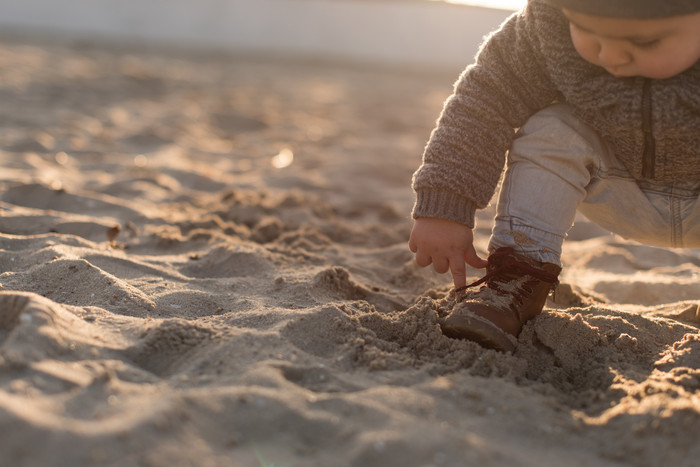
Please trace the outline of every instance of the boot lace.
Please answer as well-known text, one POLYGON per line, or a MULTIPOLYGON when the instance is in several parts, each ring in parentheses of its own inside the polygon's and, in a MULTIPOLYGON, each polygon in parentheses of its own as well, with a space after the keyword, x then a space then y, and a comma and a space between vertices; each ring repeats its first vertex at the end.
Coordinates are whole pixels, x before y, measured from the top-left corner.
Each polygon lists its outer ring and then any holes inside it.
POLYGON ((499 248, 490 255, 488 259, 489 264, 486 275, 470 284, 455 289, 455 293, 459 293, 471 288, 485 283, 488 288, 502 294, 506 294, 511 295, 522 305, 525 296, 532 293, 532 289, 526 284, 531 281, 523 281, 520 285, 519 290, 512 290, 512 286, 506 291, 504 285, 513 282, 515 277, 531 276, 531 278, 551 284, 551 290, 553 291, 558 283, 558 275, 533 266, 513 256, 514 250, 511 248, 499 248))

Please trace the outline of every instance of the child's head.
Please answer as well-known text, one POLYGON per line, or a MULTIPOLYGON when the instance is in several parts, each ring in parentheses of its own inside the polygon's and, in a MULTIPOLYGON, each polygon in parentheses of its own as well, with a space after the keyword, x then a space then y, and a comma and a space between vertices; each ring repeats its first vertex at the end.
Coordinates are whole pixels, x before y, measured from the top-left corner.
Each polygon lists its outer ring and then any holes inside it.
POLYGON ((640 76, 657 79, 666 79, 682 72, 694 65, 700 58, 700 0, 546 0, 550 3, 561 8, 565 16, 569 19, 572 41, 578 53, 589 62, 602 67, 615 76, 621 77, 640 76))

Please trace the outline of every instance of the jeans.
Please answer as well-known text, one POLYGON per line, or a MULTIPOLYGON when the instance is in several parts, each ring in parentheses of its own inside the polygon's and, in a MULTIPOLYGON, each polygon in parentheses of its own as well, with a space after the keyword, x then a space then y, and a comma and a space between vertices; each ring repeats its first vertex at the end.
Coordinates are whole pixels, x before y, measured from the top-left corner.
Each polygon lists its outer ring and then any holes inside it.
POLYGON ((571 227, 577 210, 602 228, 628 239, 654 246, 700 248, 700 181, 659 184, 634 180, 600 136, 591 128, 577 118, 567 105, 555 104, 533 115, 519 131, 510 149, 504 178, 498 200, 497 213, 488 251, 505 246, 513 247, 516 252, 534 259, 559 265, 563 241, 571 227))

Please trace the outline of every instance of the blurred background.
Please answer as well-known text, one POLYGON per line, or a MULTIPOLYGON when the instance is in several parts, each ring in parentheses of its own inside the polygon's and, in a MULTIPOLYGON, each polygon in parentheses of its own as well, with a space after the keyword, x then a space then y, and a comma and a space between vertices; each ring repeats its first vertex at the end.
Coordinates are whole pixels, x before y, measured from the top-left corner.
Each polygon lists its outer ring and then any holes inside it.
POLYGON ((125 42, 131 44, 150 44, 197 48, 213 48, 248 54, 367 62, 458 70, 471 60, 484 35, 495 28, 509 15, 524 4, 525 0, 191 0, 0 0, 0 30, 3 35, 21 35, 125 42))

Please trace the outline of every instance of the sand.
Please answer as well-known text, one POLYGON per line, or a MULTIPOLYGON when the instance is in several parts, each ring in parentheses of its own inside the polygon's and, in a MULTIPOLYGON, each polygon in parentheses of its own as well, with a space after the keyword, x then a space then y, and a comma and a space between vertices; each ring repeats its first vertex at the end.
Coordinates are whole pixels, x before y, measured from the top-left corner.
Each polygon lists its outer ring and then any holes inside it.
MULTIPOLYGON (((697 251, 653 248, 625 241, 579 218, 565 247, 562 283, 543 314, 525 327, 514 354, 499 353, 441 335, 436 317, 451 307, 450 278, 416 266, 407 246, 413 197, 409 184, 431 128, 456 74, 187 52, 5 39, 0 45, 0 461, 3 466, 533 466, 691 466, 700 455, 697 433, 700 428, 700 255, 697 251)), ((477 247, 485 253, 493 207, 478 214, 477 247)))

